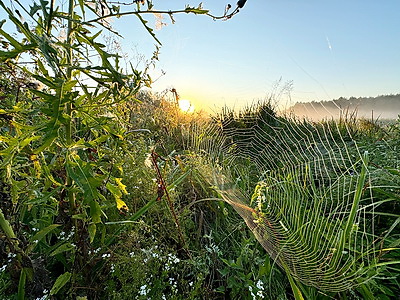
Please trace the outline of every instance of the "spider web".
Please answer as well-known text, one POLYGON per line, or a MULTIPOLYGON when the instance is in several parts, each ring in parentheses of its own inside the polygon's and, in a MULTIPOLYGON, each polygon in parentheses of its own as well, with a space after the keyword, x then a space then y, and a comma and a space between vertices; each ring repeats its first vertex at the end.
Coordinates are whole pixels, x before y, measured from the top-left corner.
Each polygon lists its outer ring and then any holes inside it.
POLYGON ((219 116, 215 117, 205 130, 191 134, 190 148, 195 149, 197 165, 203 176, 218 193, 222 199, 231 205, 241 216, 257 239, 275 261, 279 265, 302 283, 326 291, 337 292, 347 290, 368 280, 377 274, 377 264, 380 253, 377 245, 379 240, 375 231, 374 173, 376 170, 369 165, 368 153, 361 151, 352 137, 351 130, 346 122, 330 121, 315 123, 277 116, 269 104, 265 105, 260 104, 236 114, 228 109, 219 116))

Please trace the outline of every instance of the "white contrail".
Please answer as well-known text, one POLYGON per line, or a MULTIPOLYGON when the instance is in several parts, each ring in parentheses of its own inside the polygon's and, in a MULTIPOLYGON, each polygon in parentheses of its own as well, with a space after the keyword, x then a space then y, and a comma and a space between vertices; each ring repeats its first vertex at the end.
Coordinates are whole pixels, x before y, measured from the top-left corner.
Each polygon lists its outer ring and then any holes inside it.
POLYGON ((326 42, 327 40, 329 50, 332 51, 332 46, 328 37, 327 35, 326 37, 326 42))

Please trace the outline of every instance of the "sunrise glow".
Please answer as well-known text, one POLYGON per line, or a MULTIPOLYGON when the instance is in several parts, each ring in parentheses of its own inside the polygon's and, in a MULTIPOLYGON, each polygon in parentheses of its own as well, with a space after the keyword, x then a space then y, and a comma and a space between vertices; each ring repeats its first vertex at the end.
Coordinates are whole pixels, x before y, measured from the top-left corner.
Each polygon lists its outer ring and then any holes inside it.
POLYGON ((189 100, 185 99, 182 99, 178 101, 178 104, 181 111, 187 113, 191 113, 193 112, 195 107, 194 106, 189 100))

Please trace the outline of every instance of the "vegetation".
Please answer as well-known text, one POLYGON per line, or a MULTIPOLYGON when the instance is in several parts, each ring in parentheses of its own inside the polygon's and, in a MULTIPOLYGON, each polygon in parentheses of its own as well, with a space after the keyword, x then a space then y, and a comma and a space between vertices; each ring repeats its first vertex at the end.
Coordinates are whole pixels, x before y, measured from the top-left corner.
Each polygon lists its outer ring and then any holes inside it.
MULTIPOLYGON (((189 148, 194 132, 204 131, 209 122, 229 123, 234 129, 248 126, 246 119, 257 110, 249 109, 232 123, 228 121, 236 116, 228 110, 212 120, 200 113, 186 114, 177 109, 175 98, 143 92, 143 87, 151 85, 151 79, 147 74, 132 67, 129 73, 120 67, 120 57, 103 46, 99 28, 111 29, 103 20, 110 16, 134 15, 140 19, 148 32, 154 34, 142 16, 152 10, 152 1, 133 1, 135 9, 123 12, 116 6, 108 7, 106 2, 87 2, 70 0, 66 11, 62 11, 52 2, 42 1, 27 8, 24 14, 30 18, 31 25, 22 19, 19 11, 0 4, 18 30, 17 34, 11 34, 0 28, 0 39, 3 48, 0 53, 0 296, 6 299, 292 299, 297 292, 285 273, 266 252, 234 209, 227 203, 218 199, 218 191, 208 183, 200 169, 195 151, 189 148), (95 7, 94 3, 103 3, 104 7, 95 7), (87 21, 90 14, 97 16, 87 21)), ((398 151, 400 136, 400 121, 388 126, 351 121, 346 126, 352 126, 361 148, 375 153, 373 164, 399 177, 398 151)), ((367 296, 384 299, 400 294, 399 269, 390 265, 382 268, 380 275, 359 288, 336 294, 323 293, 314 288, 296 283, 309 298, 322 299, 336 297, 355 299, 367 296)), ((385 260, 399 261, 399 244, 398 215, 399 181, 395 181, 392 194, 381 196, 396 199, 396 205, 388 204, 382 209, 382 228, 392 228, 382 237, 394 249, 386 253, 385 260)), ((177 13, 210 14, 200 6, 185 8, 177 13)), ((240 183, 251 192, 256 186, 251 174, 240 183)), ((266 103, 269 114, 286 122, 292 122, 276 115, 272 106, 266 103)), ((237 10, 226 12, 221 18, 230 18, 237 10)), ((382 172, 382 185, 389 180, 382 172)), ((152 63, 158 58, 155 52, 152 63)))

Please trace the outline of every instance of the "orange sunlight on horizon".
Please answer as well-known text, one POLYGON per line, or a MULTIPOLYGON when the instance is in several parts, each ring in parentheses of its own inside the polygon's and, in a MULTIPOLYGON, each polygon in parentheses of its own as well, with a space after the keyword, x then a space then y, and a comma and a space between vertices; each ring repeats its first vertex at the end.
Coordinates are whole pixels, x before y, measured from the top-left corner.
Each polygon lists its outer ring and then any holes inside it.
POLYGON ((179 100, 178 101, 179 108, 182 112, 187 113, 191 113, 193 112, 195 108, 193 104, 189 100, 185 99, 181 99, 179 100))

